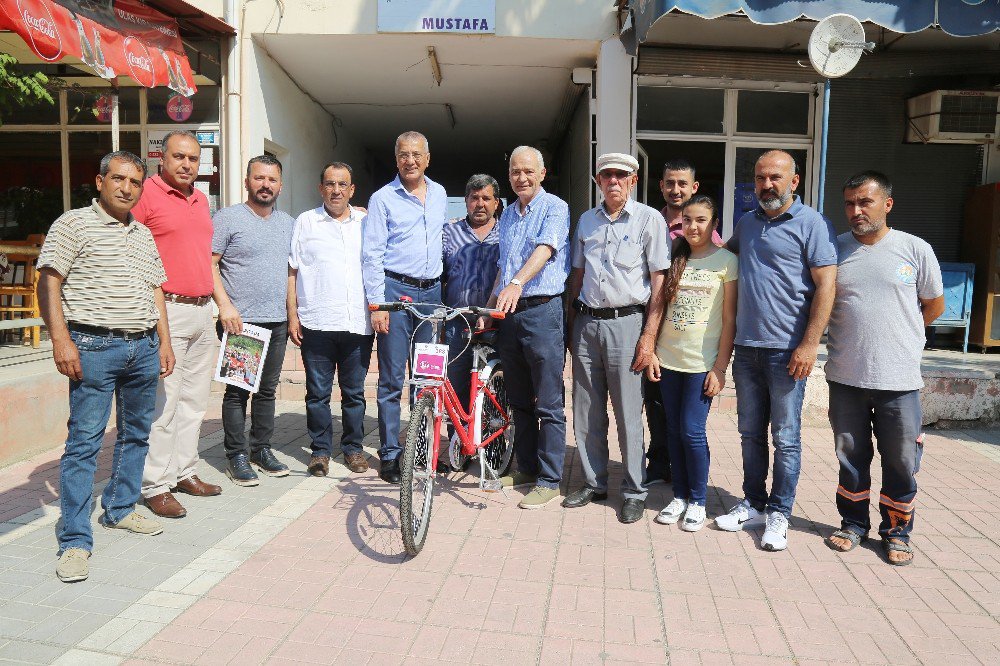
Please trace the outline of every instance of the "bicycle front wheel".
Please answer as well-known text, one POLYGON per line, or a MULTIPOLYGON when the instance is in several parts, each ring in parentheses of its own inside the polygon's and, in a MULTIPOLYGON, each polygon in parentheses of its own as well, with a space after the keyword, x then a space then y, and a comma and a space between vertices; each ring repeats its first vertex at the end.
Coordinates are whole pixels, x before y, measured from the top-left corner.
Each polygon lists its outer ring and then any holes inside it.
POLYGON ((413 557, 420 552, 425 542, 431 516, 435 471, 432 460, 434 444, 438 437, 434 408, 434 394, 426 392, 418 398, 412 410, 407 430, 406 441, 401 459, 400 518, 403 544, 407 553, 413 557))
POLYGON ((506 430, 483 449, 481 455, 485 456, 485 462, 500 476, 506 475, 511 467, 513 456, 514 428, 513 418, 507 394, 502 366, 498 363, 486 379, 485 386, 489 392, 482 397, 482 442, 506 425, 506 430), (500 406, 500 410, 490 397, 490 392, 500 406))

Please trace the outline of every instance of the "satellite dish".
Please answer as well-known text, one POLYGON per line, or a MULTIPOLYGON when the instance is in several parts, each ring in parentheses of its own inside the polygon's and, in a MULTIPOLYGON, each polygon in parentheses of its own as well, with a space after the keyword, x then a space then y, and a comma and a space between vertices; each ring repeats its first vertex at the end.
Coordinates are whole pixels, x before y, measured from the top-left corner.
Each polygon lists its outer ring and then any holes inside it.
POLYGON ((815 70, 824 77, 835 78, 844 76, 856 66, 861 57, 863 51, 870 52, 875 48, 875 42, 866 42, 863 24, 851 14, 832 14, 819 22, 812 31, 808 44, 808 53, 810 62, 815 70))

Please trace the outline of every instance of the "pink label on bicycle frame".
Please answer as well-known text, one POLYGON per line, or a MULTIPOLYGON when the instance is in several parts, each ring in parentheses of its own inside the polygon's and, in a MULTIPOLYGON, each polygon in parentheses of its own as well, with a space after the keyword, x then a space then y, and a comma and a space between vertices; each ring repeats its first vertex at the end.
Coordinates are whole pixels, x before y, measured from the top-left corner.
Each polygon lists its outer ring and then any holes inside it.
POLYGON ((444 377, 444 364, 445 360, 443 356, 434 354, 418 354, 416 364, 416 372, 425 376, 444 377))

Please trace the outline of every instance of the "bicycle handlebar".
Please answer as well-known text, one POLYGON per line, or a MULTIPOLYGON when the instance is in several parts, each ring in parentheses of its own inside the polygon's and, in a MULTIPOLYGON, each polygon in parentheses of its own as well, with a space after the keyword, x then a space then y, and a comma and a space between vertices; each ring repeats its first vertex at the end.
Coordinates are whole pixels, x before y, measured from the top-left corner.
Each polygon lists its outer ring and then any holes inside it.
POLYGON ((435 319, 450 320, 465 313, 479 316, 485 316, 495 319, 505 319, 506 312, 496 309, 473 306, 461 308, 454 308, 437 304, 405 302, 396 301, 383 303, 369 304, 369 310, 373 312, 378 311, 386 311, 391 312, 407 310, 423 321, 435 319), (420 311, 417 307, 434 308, 429 314, 420 311), (444 316, 438 313, 443 310, 444 316))

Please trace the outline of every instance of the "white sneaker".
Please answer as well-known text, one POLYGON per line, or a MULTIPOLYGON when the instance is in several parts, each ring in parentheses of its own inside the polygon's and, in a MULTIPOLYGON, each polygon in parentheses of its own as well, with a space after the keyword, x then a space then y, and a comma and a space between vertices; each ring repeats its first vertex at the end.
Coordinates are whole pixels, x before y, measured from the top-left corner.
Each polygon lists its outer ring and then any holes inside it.
POLYGON ((765 521, 765 517, 763 513, 754 509, 746 499, 744 499, 730 510, 727 514, 717 517, 715 521, 718 528, 724 531, 734 532, 746 529, 750 529, 762 526, 765 521))
POLYGON ((688 504, 686 500, 679 498, 675 498, 653 519, 658 523, 667 525, 676 524, 688 508, 688 504))
POLYGON ((767 513, 766 526, 761 541, 762 548, 769 551, 781 551, 787 548, 787 539, 788 519, 780 512, 776 511, 772 511, 767 513))
POLYGON ((704 506, 695 504, 689 504, 685 513, 683 521, 680 526, 682 530, 690 532, 695 532, 699 530, 704 526, 706 518, 706 511, 704 506))

